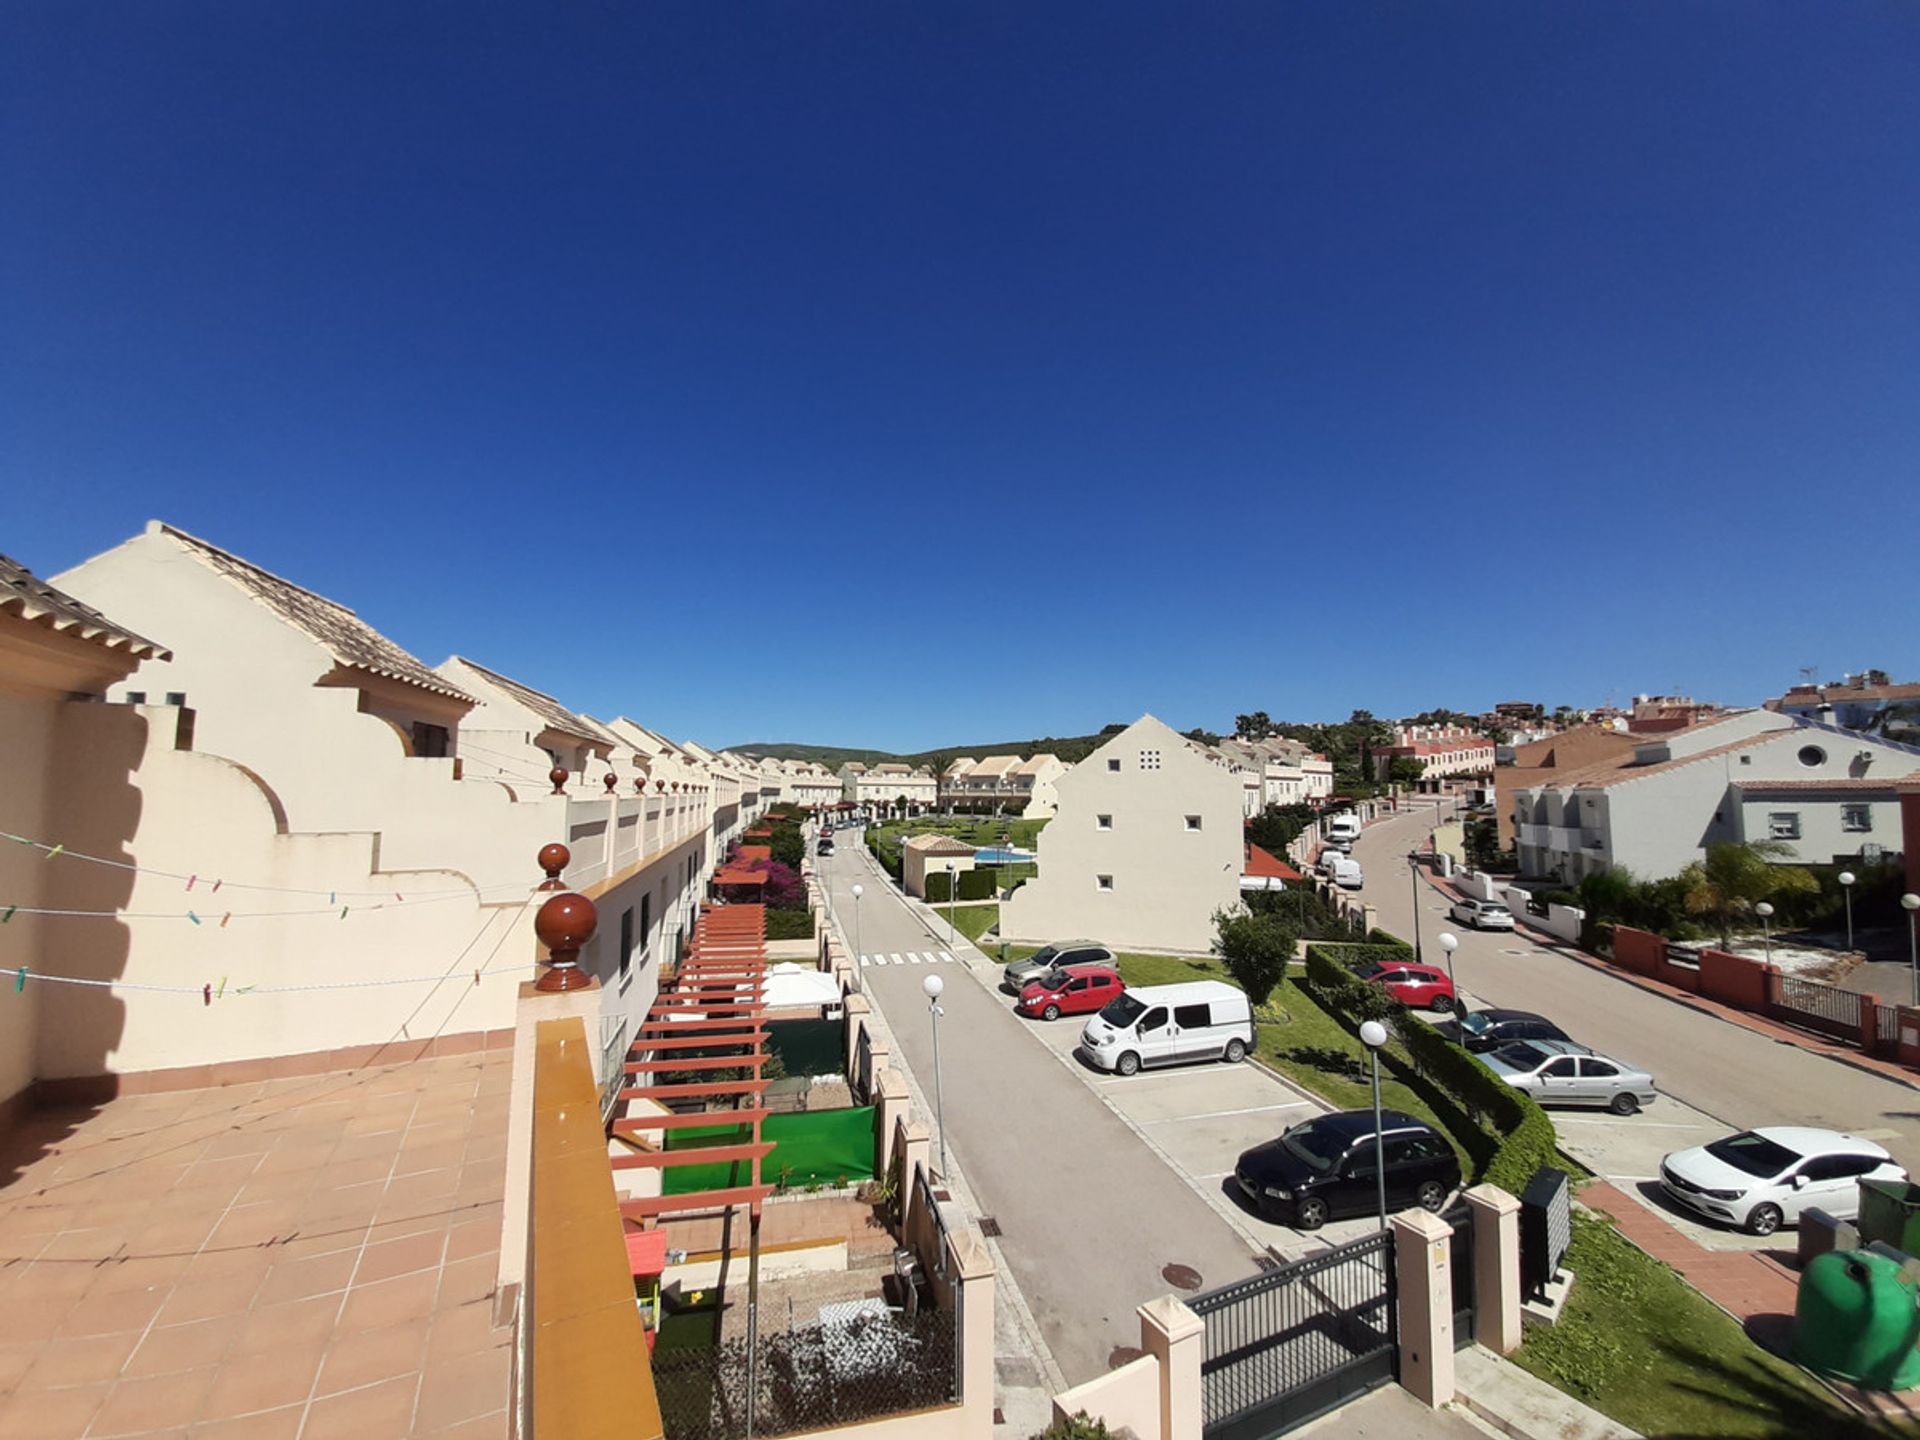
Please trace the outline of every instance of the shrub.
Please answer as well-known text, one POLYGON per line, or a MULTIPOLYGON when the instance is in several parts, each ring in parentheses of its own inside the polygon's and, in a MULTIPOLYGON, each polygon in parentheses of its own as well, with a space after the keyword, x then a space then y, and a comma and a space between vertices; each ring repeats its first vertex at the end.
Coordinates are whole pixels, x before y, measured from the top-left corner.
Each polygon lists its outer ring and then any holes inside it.
POLYGON ((783 824, 775 827, 769 841, 772 861, 796 870, 802 866, 805 858, 805 843, 800 829, 796 826, 783 824))
POLYGON ((773 940, 811 939, 815 937, 814 918, 811 909, 791 910, 768 909, 765 916, 765 939, 773 940))
POLYGON ((1231 976, 1247 993, 1255 1007, 1266 1005, 1273 991, 1285 977, 1297 944, 1296 931, 1275 913, 1253 913, 1242 907, 1216 911, 1213 917, 1216 932, 1211 950, 1222 959, 1231 976))
POLYGON ((997 876, 992 869, 977 869, 958 873, 959 899, 964 900, 986 900, 994 898, 997 893, 997 876))
POLYGON ((1029 1440, 1110 1440, 1111 1435, 1103 1420, 1091 1418, 1083 1409, 1070 1418, 1055 1420, 1044 1430, 1034 1434, 1029 1440))
POLYGON ((925 900, 933 904, 944 904, 952 899, 952 884, 946 872, 940 871, 925 874, 925 900))
POLYGON ((1329 941, 1321 941, 1309 946, 1310 951, 1320 950, 1331 960, 1357 975, 1376 964, 1409 962, 1414 958, 1411 947, 1393 944, 1329 941))

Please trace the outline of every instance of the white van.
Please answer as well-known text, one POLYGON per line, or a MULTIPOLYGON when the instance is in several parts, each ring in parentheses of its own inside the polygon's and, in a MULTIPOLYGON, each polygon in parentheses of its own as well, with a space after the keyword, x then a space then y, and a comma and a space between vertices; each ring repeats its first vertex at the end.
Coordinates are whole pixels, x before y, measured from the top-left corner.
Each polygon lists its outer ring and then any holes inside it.
POLYGON ((1256 1037, 1250 1006, 1245 992, 1219 981, 1199 981, 1128 989, 1085 1023, 1077 1052, 1098 1068, 1132 1076, 1143 1066, 1165 1065, 1204 1059, 1242 1060, 1256 1037))
POLYGON ((1360 837, 1362 828, 1358 817, 1349 813, 1333 816, 1327 821, 1323 832, 1327 842, 1349 846, 1360 837))
POLYGON ((1323 854, 1323 860, 1328 862, 1323 871, 1335 885, 1343 889, 1356 890, 1362 888, 1364 881, 1362 868, 1358 862, 1342 854, 1323 854))

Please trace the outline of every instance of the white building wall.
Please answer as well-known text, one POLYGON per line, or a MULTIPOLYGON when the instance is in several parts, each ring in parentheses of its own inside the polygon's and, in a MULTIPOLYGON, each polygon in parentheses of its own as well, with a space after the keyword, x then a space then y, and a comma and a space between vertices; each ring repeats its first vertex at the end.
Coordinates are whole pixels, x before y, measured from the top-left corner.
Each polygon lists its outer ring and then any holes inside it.
POLYGON ((1148 715, 1102 746, 1056 781, 1060 809, 1039 836, 1039 875, 1023 884, 1001 907, 1001 935, 1025 943, 1084 936, 1115 946, 1201 952, 1212 943, 1214 912, 1238 902, 1242 852, 1242 807, 1239 777, 1197 754, 1183 737, 1148 715), (1198 817, 1200 829, 1188 830, 1187 816, 1198 817), (1111 877, 1112 889, 1101 889, 1099 876, 1111 877), (1111 816, 1111 829, 1100 828, 1101 815, 1111 816), (1142 766, 1143 752, 1159 762, 1142 766))

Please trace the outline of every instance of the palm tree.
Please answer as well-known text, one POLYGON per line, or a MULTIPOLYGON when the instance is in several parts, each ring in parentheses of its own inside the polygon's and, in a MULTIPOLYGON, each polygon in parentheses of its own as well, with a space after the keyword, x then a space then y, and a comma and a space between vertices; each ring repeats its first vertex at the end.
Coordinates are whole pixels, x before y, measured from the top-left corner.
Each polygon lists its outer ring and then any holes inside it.
POLYGON ((1809 893, 1818 889, 1816 878, 1801 866, 1781 863, 1793 855, 1792 847, 1781 841, 1762 840, 1743 843, 1722 842, 1709 845, 1705 860, 1689 866, 1680 876, 1685 885, 1684 902, 1688 912, 1713 918, 1723 946, 1730 945, 1733 918, 1750 914, 1755 905, 1775 895, 1809 893))

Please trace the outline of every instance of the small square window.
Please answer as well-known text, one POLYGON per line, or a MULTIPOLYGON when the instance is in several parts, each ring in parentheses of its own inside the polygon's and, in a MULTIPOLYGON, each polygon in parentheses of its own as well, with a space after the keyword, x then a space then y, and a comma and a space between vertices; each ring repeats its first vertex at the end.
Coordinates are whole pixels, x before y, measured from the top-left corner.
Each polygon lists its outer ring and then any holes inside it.
POLYGON ((174 707, 186 707, 186 692, 166 692, 166 705, 174 707))
POLYGON ((1096 816, 1096 823, 1097 829, 1104 831, 1109 831, 1113 829, 1112 816, 1109 814, 1100 814, 1096 816))
POLYGON ((1107 769, 1111 772, 1117 772, 1121 770, 1121 761, 1117 758, 1109 758, 1107 761, 1107 769))
POLYGON ((1842 827, 1844 831, 1858 833, 1867 833, 1872 831, 1871 807, 1864 804, 1853 804, 1842 807, 1842 827))
POLYGON ((1113 878, 1109 873, 1096 876, 1097 888, 1103 892, 1110 892, 1114 889, 1113 878))
POLYGON ((126 695, 126 703, 133 705, 143 705, 147 703, 147 694, 143 691, 129 691, 126 695))
POLYGON ((1742 754, 1739 758, 1740 765, 1752 765, 1752 756, 1747 754, 1742 754))
POLYGON ((1185 829, 1190 832, 1199 832, 1202 828, 1202 817, 1198 815, 1186 815, 1185 820, 1185 829))
POLYGON ((1780 840, 1795 840, 1801 838, 1800 817, 1798 812, 1774 812, 1769 815, 1769 838, 1780 840))
POLYGON ((1139 755, 1140 769, 1145 770, 1158 770, 1160 766, 1160 752, 1156 750, 1142 750, 1139 755))

